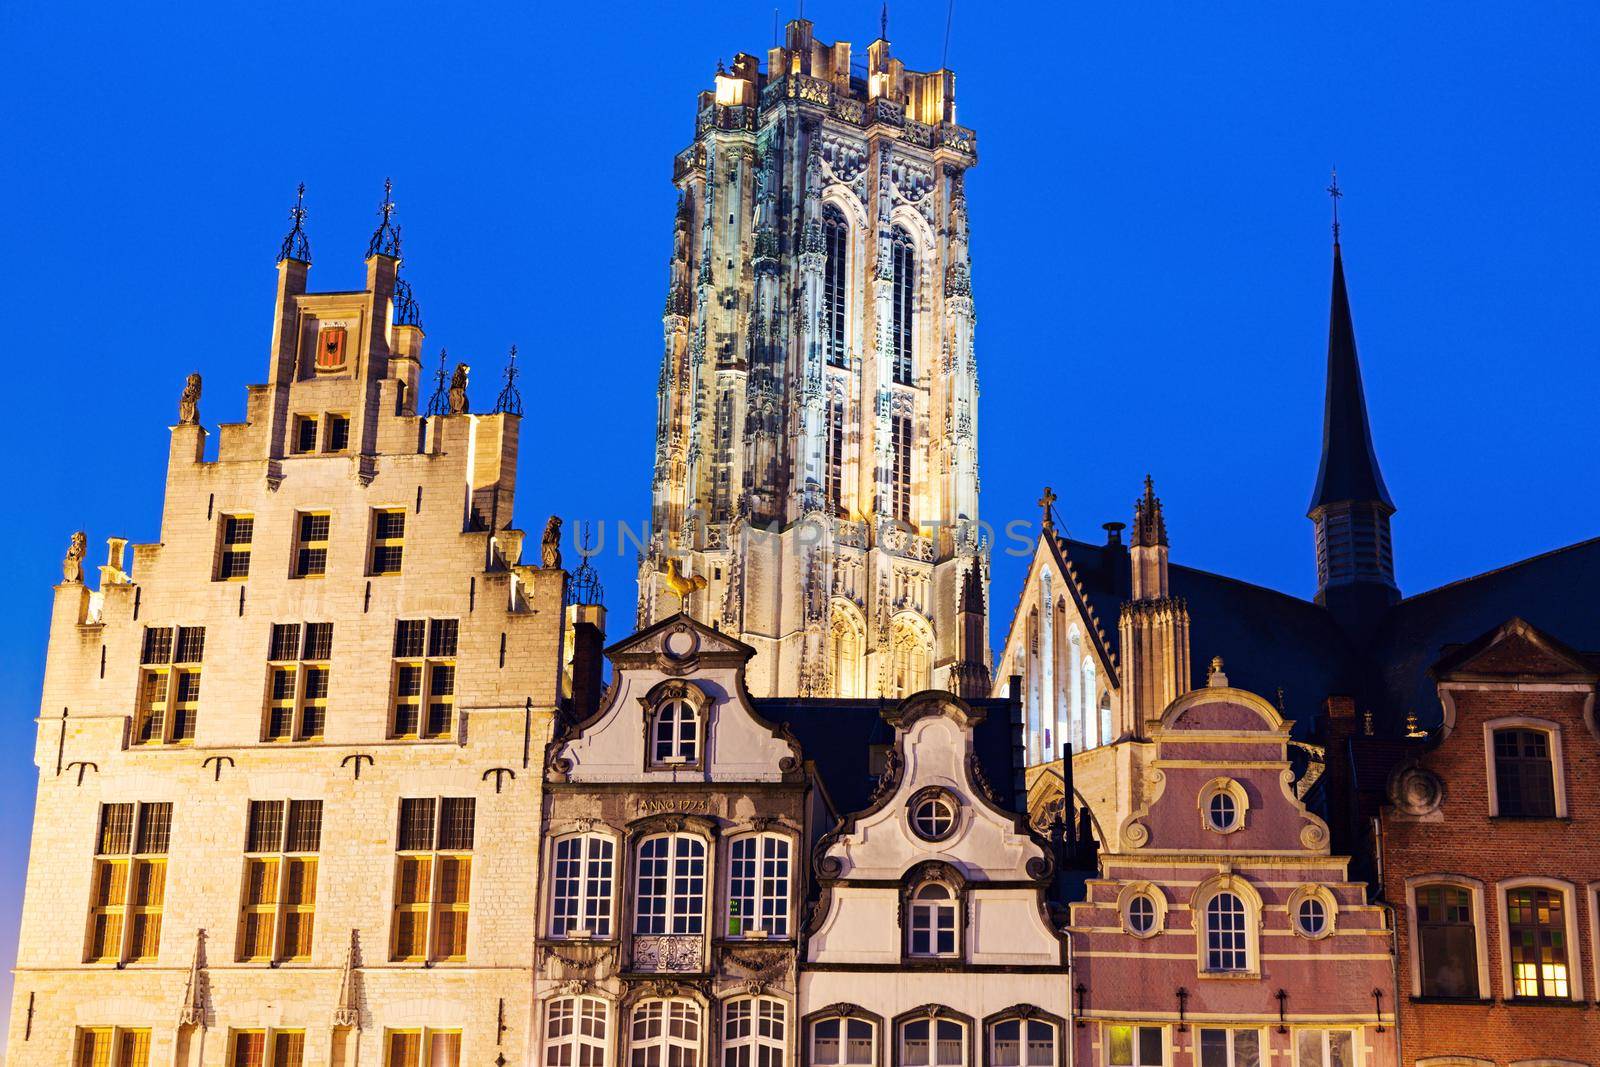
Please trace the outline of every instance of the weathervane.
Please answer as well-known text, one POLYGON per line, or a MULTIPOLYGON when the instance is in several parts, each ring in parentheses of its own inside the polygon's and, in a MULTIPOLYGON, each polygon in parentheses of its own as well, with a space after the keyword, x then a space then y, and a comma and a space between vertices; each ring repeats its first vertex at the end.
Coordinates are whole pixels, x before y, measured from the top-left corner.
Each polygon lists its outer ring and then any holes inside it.
POLYGON ((1334 243, 1338 244, 1340 237, 1340 225, 1338 213, 1339 201, 1343 195, 1338 184, 1336 167, 1332 169, 1330 186, 1326 190, 1332 199, 1333 207, 1333 229, 1334 243))
POLYGON ((277 261, 281 263, 285 258, 310 263, 309 242, 303 228, 303 223, 307 213, 303 206, 305 186, 303 182, 298 185, 296 203, 289 214, 293 224, 283 241, 277 261))
POLYGON ((397 206, 392 199, 392 179, 386 177, 384 199, 380 206, 380 225, 369 242, 367 258, 379 253, 396 259, 401 258, 401 250, 399 229, 392 224, 392 216, 397 206))

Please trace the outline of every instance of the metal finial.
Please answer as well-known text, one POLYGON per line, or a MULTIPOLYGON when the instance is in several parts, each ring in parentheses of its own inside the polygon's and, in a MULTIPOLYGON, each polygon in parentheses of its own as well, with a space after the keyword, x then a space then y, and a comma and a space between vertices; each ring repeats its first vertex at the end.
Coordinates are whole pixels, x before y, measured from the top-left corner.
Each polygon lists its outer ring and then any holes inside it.
POLYGON ((448 377, 446 372, 447 350, 441 347, 436 375, 436 387, 428 402, 425 412, 427 416, 444 415, 448 413, 448 377))
POLYGON ((297 200, 290 213, 292 228, 284 238, 277 261, 281 263, 285 258, 310 263, 310 253, 309 242, 303 228, 303 223, 307 213, 303 206, 305 186, 302 181, 297 188, 297 200))
POLYGON ((1326 190, 1332 200, 1333 208, 1333 234, 1335 245, 1340 241, 1339 202, 1343 195, 1338 185, 1336 168, 1333 167, 1331 184, 1326 190))
POLYGON ((591 526, 586 520, 581 526, 580 564, 572 573, 568 583, 567 596, 568 604, 603 606, 603 587, 596 569, 592 564, 592 558, 598 551, 591 548, 591 526))
POLYGON ((887 40, 887 31, 888 9, 887 0, 881 6, 880 21, 880 39, 887 40))
POLYGON ((379 209, 380 217, 380 224, 369 242, 367 257, 380 254, 397 259, 401 258, 401 245, 399 228, 392 224, 392 218, 397 206, 392 199, 392 179, 386 177, 384 197, 379 209))
POLYGON ((393 299, 394 303, 394 325, 421 327, 420 308, 414 297, 412 289, 408 281, 396 274, 393 299))
POLYGON ((494 413, 522 415, 523 407, 520 392, 515 384, 517 373, 516 360, 518 347, 511 345, 508 361, 504 374, 504 385, 497 398, 494 413))

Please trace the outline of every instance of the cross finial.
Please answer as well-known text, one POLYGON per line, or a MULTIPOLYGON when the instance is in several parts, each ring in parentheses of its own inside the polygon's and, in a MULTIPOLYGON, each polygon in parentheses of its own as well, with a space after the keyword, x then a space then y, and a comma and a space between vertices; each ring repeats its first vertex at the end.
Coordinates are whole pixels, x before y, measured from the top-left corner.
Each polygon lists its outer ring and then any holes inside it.
POLYGON ((401 258, 401 250, 399 229, 392 224, 392 217, 397 207, 392 198, 392 179, 386 177, 384 184, 385 192, 380 208, 380 224, 370 240, 367 254, 369 258, 376 254, 382 254, 397 259, 401 258))
POLYGON ((288 258, 310 263, 309 243, 303 228, 303 223, 307 213, 303 205, 305 186, 303 182, 298 185, 296 202, 290 213, 292 225, 281 246, 278 263, 288 258))
POLYGON ((1326 190, 1332 200, 1333 208, 1333 233, 1335 245, 1339 243, 1340 235, 1340 225, 1338 212, 1339 202, 1343 195, 1338 185, 1336 168, 1332 168, 1331 183, 1326 190))
POLYGON ((1058 498, 1051 487, 1046 486, 1041 497, 1036 503, 1041 507, 1043 515, 1043 528, 1048 531, 1054 529, 1054 524, 1052 512, 1054 503, 1058 498))

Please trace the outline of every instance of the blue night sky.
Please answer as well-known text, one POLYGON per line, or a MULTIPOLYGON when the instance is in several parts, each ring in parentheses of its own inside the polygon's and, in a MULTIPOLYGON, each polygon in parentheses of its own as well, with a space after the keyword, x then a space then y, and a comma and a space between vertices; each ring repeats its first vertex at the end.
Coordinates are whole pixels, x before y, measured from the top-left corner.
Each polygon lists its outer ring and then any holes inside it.
MULTIPOLYGON (((980 4, 960 0, 948 47, 962 122, 979 130, 980 165, 969 179, 981 386, 982 510, 994 526, 1027 517, 1046 482, 1072 535, 1097 540, 1101 522, 1127 519, 1146 470, 1166 502, 1174 559, 1310 596, 1315 572, 1306 509, 1317 467, 1329 288, 1328 167, 1340 168, 1347 270, 1378 452, 1394 499, 1397 572, 1411 593, 1596 534, 1595 443, 1600 144, 1600 14, 1592 4, 980 4)), ((0 823, 0 959, 12 960, 36 771, 31 760, 51 589, 71 530, 87 528, 93 566, 109 534, 156 541, 168 427, 185 374, 202 371, 206 425, 242 419, 245 384, 265 380, 276 252, 296 182, 307 182, 313 289, 356 289, 385 175, 392 176, 431 361, 441 343, 475 367, 474 405, 489 407, 508 345, 524 353, 526 416, 518 520, 536 532, 548 513, 641 525, 647 520, 656 381, 674 198, 670 159, 691 137, 695 99, 722 57, 772 44, 774 10, 759 4, 419 4, 7 5, 0 19, 1 202, 6 213, 0 333, 11 355, 12 491, 0 528, 14 594, 0 621, 0 799, 15 815, 0 823)), ((945 4, 900 2, 889 13, 894 52, 917 70, 940 65, 945 4)), ((877 33, 877 3, 810 2, 819 37, 866 43, 877 33)), ((601 562, 616 639, 633 621, 634 566, 609 544, 601 562)), ((996 556, 992 642, 1000 644, 1021 577, 1021 560, 996 556)))

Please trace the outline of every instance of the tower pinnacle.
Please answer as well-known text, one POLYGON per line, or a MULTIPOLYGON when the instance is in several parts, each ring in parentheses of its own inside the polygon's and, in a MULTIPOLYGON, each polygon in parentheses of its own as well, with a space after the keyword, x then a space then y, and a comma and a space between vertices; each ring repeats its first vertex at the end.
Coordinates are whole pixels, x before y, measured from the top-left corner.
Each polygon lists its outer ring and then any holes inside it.
POLYGON ((392 216, 397 206, 392 199, 392 179, 386 177, 384 198, 379 208, 380 224, 370 239, 367 254, 368 258, 380 254, 397 259, 401 258, 401 246, 399 228, 392 223, 392 216))

